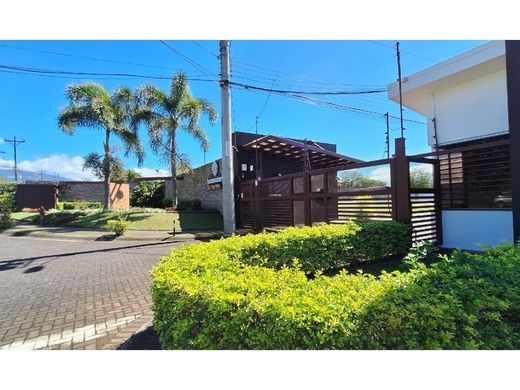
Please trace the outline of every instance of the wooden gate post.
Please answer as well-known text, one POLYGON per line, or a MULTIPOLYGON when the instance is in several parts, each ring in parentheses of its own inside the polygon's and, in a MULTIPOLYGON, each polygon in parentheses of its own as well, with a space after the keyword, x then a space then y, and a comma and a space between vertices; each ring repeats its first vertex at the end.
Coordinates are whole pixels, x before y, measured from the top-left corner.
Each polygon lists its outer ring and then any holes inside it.
POLYGON ((258 178, 256 179, 255 179, 253 187, 254 201, 253 200, 254 207, 255 231, 259 232, 262 231, 263 227, 262 215, 261 208, 261 192, 260 188, 261 182, 258 178))
POLYGON ((311 207, 311 199, 310 195, 311 191, 310 178, 308 171, 305 171, 303 175, 304 181, 304 221, 306 226, 312 226, 311 207))
POLYGON ((405 148, 405 138, 395 138, 395 156, 391 165, 391 179, 392 195, 393 215, 395 220, 402 223, 411 224, 410 182, 409 169, 409 164, 405 148))

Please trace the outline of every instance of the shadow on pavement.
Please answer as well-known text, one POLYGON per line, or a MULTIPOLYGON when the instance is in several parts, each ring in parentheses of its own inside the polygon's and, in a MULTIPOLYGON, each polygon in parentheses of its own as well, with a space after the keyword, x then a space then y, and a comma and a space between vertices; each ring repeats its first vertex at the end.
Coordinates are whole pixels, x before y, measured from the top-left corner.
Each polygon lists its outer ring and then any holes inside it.
POLYGON ((157 333, 151 325, 143 331, 138 333, 137 333, 116 348, 118 350, 162 350, 159 342, 159 337, 157 333))
POLYGON ((117 251, 125 249, 139 248, 162 245, 171 245, 178 242, 172 241, 168 242, 161 242, 140 244, 120 246, 115 247, 91 250, 70 252, 60 253, 56 254, 23 258, 0 261, 0 271, 8 270, 20 267, 25 267, 35 261, 45 259, 49 259, 54 260, 58 258, 86 254, 117 251))

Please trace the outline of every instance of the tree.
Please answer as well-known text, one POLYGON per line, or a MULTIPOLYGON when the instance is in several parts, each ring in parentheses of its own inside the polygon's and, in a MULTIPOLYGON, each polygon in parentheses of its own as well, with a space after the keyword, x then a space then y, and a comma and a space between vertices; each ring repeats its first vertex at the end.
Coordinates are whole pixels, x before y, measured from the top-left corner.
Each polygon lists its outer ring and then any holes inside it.
MULTIPOLYGON (((85 158, 83 165, 83 170, 92 170, 95 176, 102 180, 104 179, 105 175, 103 167, 104 158, 97 153, 89 153, 85 158)), ((110 181, 126 181, 126 174, 123 163, 120 159, 114 156, 114 152, 112 151, 109 161, 110 169, 109 177, 110 181)))
POLYGON ((97 156, 100 163, 99 169, 104 181, 104 209, 108 210, 110 206, 109 201, 109 192, 111 167, 114 163, 110 146, 110 136, 115 135, 122 141, 125 147, 125 156, 131 153, 137 155, 138 165, 142 164, 144 152, 135 127, 132 127, 133 101, 133 95, 130 89, 126 87, 119 87, 111 94, 102 86, 91 81, 79 84, 72 84, 67 87, 65 94, 70 104, 61 110, 58 117, 58 125, 66 134, 72 134, 77 127, 87 127, 101 129, 105 131, 104 155, 97 156))
POLYGON ((212 126, 217 120, 217 112, 213 105, 205 99, 194 98, 191 94, 185 74, 181 71, 174 75, 171 80, 169 93, 167 93, 152 85, 145 85, 139 88, 136 94, 137 105, 138 109, 135 111, 134 120, 135 125, 143 123, 147 126, 150 140, 151 149, 170 165, 172 180, 172 205, 175 209, 178 203, 177 194, 177 171, 178 165, 188 167, 187 158, 178 152, 176 139, 178 130, 182 130, 199 141, 201 148, 206 152, 209 148, 209 142, 205 133, 198 123, 202 113, 207 115, 212 126))
POLYGON ((142 177, 141 174, 134 169, 127 169, 126 172, 126 180, 130 182, 131 181, 138 178, 142 177))
POLYGON ((362 188, 377 187, 386 186, 386 182, 382 180, 376 179, 363 175, 356 171, 348 171, 341 175, 339 179, 339 183, 340 187, 345 188, 362 188))
POLYGON ((431 174, 417 167, 410 169, 410 188, 433 188, 433 180, 431 174))

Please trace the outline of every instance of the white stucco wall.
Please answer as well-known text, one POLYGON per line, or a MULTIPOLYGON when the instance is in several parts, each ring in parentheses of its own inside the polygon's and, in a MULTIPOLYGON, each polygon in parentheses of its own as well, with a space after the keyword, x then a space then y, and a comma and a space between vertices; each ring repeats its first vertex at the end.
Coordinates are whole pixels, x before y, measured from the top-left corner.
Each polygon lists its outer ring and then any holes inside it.
POLYGON ((481 250, 480 244, 492 246, 507 242, 512 244, 513 238, 512 211, 508 210, 442 210, 442 217, 443 239, 443 246, 449 248, 454 248, 474 250, 481 250))
MULTIPOLYGON (((428 114, 428 118, 436 118, 438 145, 447 144, 469 139, 485 137, 494 134, 508 132, 507 94, 506 75, 505 69, 488 75, 431 94, 431 100, 428 114)), ((435 146, 433 122, 428 119, 428 139, 431 146, 435 146)))

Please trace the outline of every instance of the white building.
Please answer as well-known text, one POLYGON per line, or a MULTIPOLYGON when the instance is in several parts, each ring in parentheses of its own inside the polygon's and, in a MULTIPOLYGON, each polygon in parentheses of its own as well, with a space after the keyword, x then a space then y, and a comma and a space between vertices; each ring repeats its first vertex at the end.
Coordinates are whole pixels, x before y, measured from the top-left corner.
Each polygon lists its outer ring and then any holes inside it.
MULTIPOLYGON (((457 153, 452 153, 449 161, 441 155, 442 220, 443 246, 470 249, 480 249, 479 244, 494 245, 504 242, 513 242, 514 233, 513 214, 514 207, 511 201, 511 182, 514 190, 518 180, 514 180, 513 149, 510 145, 514 138, 510 136, 510 123, 519 123, 516 113, 509 110, 508 93, 517 99, 520 91, 517 72, 506 71, 515 63, 520 63, 520 45, 516 42, 493 41, 430 67, 402 79, 402 97, 404 106, 424 116, 428 124, 428 140, 432 150, 447 151, 478 144, 481 149, 457 153)), ((389 86, 389 98, 399 104, 399 87, 397 82, 389 86)))

